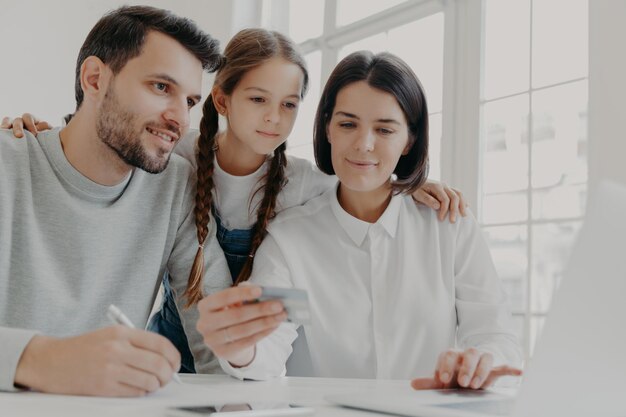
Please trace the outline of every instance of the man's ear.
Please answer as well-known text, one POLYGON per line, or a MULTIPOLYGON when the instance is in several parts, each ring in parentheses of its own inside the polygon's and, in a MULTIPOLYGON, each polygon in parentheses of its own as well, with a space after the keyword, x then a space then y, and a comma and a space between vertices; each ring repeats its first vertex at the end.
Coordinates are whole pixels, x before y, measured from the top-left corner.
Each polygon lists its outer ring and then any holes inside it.
POLYGON ((82 62, 80 73, 80 78, 81 86, 85 98, 90 97, 96 97, 105 92, 111 73, 110 69, 97 57, 93 56, 89 56, 82 62))
POLYGON ((211 94, 214 105, 219 114, 224 115, 222 116, 227 116, 228 111, 227 100, 227 96, 221 88, 215 85, 212 90, 211 94))

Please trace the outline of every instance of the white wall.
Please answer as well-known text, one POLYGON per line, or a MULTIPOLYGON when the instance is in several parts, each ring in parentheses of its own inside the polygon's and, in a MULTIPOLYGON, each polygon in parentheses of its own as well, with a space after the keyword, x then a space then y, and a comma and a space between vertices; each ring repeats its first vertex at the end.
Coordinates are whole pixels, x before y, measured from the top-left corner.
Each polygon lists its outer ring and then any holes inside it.
POLYGON ((589 178, 592 185, 602 178, 609 178, 626 184, 626 50, 623 43, 626 38, 626 0, 592 0, 588 2, 590 7, 589 78, 589 178))
MULTIPOLYGON (((221 41, 224 46, 232 34, 243 27, 260 25, 261 0, 156 0, 142 1, 106 0, 0 0, 0 51, 2 58, 0 68, 0 116, 8 115, 13 116, 29 111, 55 124, 59 124, 61 116, 75 109, 73 88, 75 60, 79 49, 90 28, 105 12, 122 4, 148 4, 169 9, 181 15, 192 18, 205 30, 221 41)), ((626 154, 626 130, 624 126, 626 119, 626 51, 622 45, 626 35, 626 26, 622 25, 626 17, 626 0, 591 0, 590 4, 589 83, 589 173, 591 184, 607 177, 626 183, 626 169, 623 164, 626 154)), ((207 96, 212 77, 206 77, 203 94, 207 96)), ((200 108, 191 115, 194 123, 199 122, 200 108)), ((473 185, 456 183, 466 190, 471 190, 473 185)))
MULTIPOLYGON (((0 0, 0 52, 2 56, 0 68, 0 116, 16 116, 28 111, 56 125, 60 123, 62 116, 73 111, 75 107, 74 92, 74 68, 79 49, 92 26, 106 12, 124 4, 145 4, 168 9, 182 16, 191 18, 203 29, 219 40, 223 47, 234 32, 243 26, 258 25, 256 9, 260 10, 260 2, 256 0, 225 1, 221 0, 153 0, 142 1, 122 0, 0 0)), ((203 96, 207 96, 213 78, 205 75, 203 96)), ((192 123, 198 124, 201 112, 199 105, 192 115, 192 123)))

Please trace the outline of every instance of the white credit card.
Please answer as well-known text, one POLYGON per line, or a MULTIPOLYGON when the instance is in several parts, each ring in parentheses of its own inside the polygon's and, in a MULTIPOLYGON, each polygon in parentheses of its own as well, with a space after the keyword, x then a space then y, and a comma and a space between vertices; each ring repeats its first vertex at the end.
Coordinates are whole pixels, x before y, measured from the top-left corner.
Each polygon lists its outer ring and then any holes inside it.
POLYGON ((302 289, 274 287, 262 286, 262 294, 257 301, 280 300, 283 304, 288 316, 287 321, 297 324, 310 324, 311 320, 310 305, 309 307, 308 293, 302 289))

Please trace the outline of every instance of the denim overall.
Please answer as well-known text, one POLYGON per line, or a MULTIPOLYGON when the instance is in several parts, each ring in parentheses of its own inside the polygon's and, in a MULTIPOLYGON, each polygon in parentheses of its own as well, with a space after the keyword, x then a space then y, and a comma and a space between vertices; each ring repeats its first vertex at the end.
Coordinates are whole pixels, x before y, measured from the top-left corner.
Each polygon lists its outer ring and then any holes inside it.
MULTIPOLYGON (((169 282, 169 278, 166 273, 163 279, 164 294, 161 309, 153 315, 148 325, 148 330, 161 334, 170 340, 179 351, 181 355, 181 373, 195 373, 194 360, 180 318, 169 282)), ((248 257, 251 244, 253 229, 241 229, 227 230, 222 224, 220 217, 213 212, 217 225, 217 239, 225 255, 231 275, 233 279, 237 277, 248 257)))

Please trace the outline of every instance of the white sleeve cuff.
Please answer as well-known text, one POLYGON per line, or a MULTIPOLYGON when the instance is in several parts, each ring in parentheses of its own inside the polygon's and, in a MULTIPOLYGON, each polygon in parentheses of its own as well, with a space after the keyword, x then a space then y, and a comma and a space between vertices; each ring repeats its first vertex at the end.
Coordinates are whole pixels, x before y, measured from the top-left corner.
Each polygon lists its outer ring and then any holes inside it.
POLYGON ((24 350, 31 340, 38 333, 30 330, 7 328, 0 328, 0 391, 15 391, 19 390, 14 385, 16 369, 24 350))
POLYGON ((283 323, 270 335, 257 343, 255 357, 249 365, 239 368, 233 367, 227 360, 219 359, 219 362, 223 370, 228 374, 238 379, 265 380, 286 375, 286 370, 285 364, 292 352, 292 347, 291 345, 298 335, 296 325, 289 323, 283 323))

